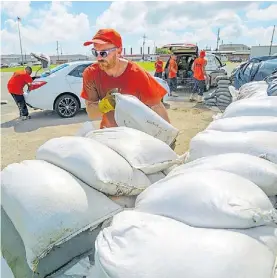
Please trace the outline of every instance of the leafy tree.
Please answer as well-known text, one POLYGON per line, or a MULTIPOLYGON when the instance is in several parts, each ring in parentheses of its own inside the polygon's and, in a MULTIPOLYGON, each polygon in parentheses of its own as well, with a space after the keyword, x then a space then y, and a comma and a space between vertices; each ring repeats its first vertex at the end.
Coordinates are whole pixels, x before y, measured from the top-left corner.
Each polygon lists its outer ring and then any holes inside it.
POLYGON ((157 54, 171 54, 171 51, 168 49, 161 48, 157 48, 156 53, 157 54))

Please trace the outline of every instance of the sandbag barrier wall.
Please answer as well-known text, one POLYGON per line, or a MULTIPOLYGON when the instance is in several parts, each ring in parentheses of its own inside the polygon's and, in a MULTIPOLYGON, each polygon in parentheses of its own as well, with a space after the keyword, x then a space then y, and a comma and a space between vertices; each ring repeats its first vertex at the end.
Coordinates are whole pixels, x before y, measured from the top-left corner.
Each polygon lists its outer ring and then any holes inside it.
POLYGON ((3 255, 13 272, 15 278, 31 278, 46 277, 60 271, 61 267, 65 270, 75 262, 94 252, 94 242, 99 231, 109 224, 112 217, 126 207, 130 208, 134 207, 136 196, 153 183, 165 177, 164 171, 173 166, 184 163, 184 157, 180 157, 164 142, 138 130, 125 127, 120 127, 101 130, 95 130, 90 132, 83 137, 77 136, 66 136, 49 140, 37 150, 36 160, 29 160, 9 165, 1 172, 2 206, 4 224, 7 229, 2 229, 4 241, 2 245, 3 255))
POLYGON ((249 277, 254 278, 272 278, 277 276, 276 268, 277 244, 277 213, 276 209, 277 187, 277 132, 276 128, 277 112, 277 99, 268 96, 260 99, 242 100, 232 103, 218 120, 213 121, 207 129, 197 134, 191 141, 186 163, 171 170, 166 177, 148 187, 137 197, 134 211, 121 212, 114 217, 110 227, 105 228, 97 237, 95 258, 97 270, 101 277, 117 278, 144 277, 143 272, 147 273, 147 277, 160 278, 166 277, 219 278, 249 277))

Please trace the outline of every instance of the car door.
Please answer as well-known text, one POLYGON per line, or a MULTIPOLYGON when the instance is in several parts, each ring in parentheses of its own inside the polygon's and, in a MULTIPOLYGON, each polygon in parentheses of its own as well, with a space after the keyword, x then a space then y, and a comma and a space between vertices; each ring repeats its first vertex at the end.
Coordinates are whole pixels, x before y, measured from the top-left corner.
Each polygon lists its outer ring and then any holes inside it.
POLYGON ((85 107, 85 103, 84 99, 80 98, 81 91, 82 91, 83 78, 83 73, 86 68, 92 64, 83 64, 77 66, 68 74, 66 78, 69 85, 72 90, 72 93, 76 94, 80 100, 81 104, 81 107, 85 107))

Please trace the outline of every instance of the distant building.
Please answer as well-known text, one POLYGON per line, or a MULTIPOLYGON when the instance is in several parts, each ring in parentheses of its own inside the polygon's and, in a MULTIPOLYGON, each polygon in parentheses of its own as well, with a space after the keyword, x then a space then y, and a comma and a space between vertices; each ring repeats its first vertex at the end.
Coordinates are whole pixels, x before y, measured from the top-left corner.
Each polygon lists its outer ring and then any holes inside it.
POLYGON ((246 51, 246 52, 250 51, 251 48, 246 45, 242 44, 223 44, 219 46, 219 51, 227 51, 238 52, 242 52, 246 51))
MULTIPOLYGON (((269 56, 270 50, 270 46, 252 46, 251 49, 250 56, 251 58, 255 57, 264 56, 269 56)), ((276 54, 277 52, 277 45, 273 45, 271 48, 271 55, 276 54)))
MULTIPOLYGON (((70 55, 61 55, 57 56, 57 55, 50 56, 51 64, 58 64, 75 61, 92 60, 94 60, 94 57, 80 54, 74 54, 70 55)), ((5 64, 16 63, 21 63, 22 61, 21 55, 19 54, 11 54, 9 55, 1 55, 1 63, 5 64)), ((27 64, 32 64, 38 61, 30 55, 23 55, 23 62, 27 64)))

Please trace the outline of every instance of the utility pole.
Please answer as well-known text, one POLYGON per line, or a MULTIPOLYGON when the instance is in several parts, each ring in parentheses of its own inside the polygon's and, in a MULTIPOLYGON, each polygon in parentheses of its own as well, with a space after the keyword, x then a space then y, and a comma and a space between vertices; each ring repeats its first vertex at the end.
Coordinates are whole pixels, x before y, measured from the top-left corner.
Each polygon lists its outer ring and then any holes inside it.
POLYGON ((58 59, 59 61, 59 45, 57 40, 57 48, 56 48, 58 59))
POLYGON ((218 51, 219 44, 220 38, 220 28, 218 28, 217 40, 217 44, 216 51, 218 51))
POLYGON ((145 39, 147 38, 144 33, 143 40, 143 48, 142 59, 144 62, 144 53, 145 39))
POLYGON ((21 38, 20 27, 20 23, 19 23, 21 20, 21 18, 17 17, 18 25, 19 40, 20 44, 21 56, 21 61, 23 66, 23 56, 22 45, 21 38))
POLYGON ((275 30, 275 26, 274 24, 272 35, 270 46, 269 53, 269 57, 271 54, 271 52, 273 41, 275 30))

